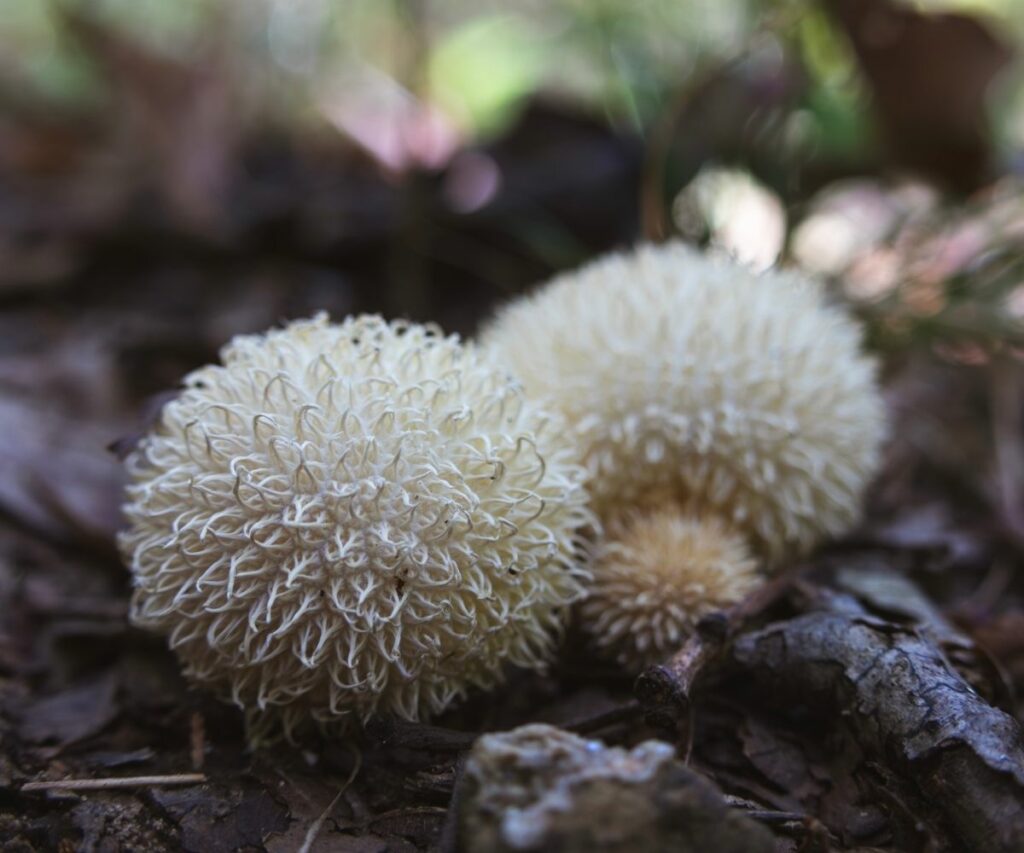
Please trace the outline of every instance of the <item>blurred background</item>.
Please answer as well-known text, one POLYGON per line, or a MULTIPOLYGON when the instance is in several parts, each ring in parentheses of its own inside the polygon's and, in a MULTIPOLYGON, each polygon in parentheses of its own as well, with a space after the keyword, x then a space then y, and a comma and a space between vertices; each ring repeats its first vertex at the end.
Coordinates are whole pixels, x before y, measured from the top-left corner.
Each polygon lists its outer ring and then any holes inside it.
MULTIPOLYGON (((911 357, 958 368, 1015 360, 1024 308, 1019 247, 1024 239, 1024 65, 1016 60, 1024 26, 1024 0, 652 0, 640 4, 621 0, 0 0, 0 431, 0 508, 36 529, 108 543, 117 522, 117 463, 96 450, 145 424, 137 413, 235 335, 325 308, 337 317, 363 310, 438 322, 447 330, 469 335, 496 302, 609 249, 675 236, 726 251, 759 268, 794 263, 824 277, 867 321, 871 345, 885 352, 891 375, 911 357)), ((1013 498, 1012 523, 1024 533, 1024 511, 1013 498)))
MULTIPOLYGON (((674 236, 726 251, 759 268, 793 264, 819 275, 865 322, 869 345, 881 356, 894 426, 887 462, 857 538, 914 573, 952 619, 991 652, 1011 696, 1024 686, 1024 423, 1024 67, 1024 0, 207 0, 0 0, 0 738, 0 783, 9 778, 13 742, 30 768, 59 752, 72 769, 96 771, 99 753, 140 754, 158 733, 169 749, 187 749, 189 701, 159 641, 124 642, 128 581, 114 551, 123 451, 186 371, 211 360, 229 337, 325 309, 336 317, 366 310, 436 322, 469 336, 496 303, 607 250, 674 236)), ((147 767, 176 761, 150 752, 147 767)))

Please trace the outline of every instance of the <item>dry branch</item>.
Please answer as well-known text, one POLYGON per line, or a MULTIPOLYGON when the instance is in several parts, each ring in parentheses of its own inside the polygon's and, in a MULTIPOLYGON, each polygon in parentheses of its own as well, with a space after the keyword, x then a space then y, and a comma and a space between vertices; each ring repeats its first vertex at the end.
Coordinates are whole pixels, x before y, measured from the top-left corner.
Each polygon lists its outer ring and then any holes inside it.
POLYGON ((1024 733, 1015 719, 987 704, 955 670, 939 649, 915 630, 871 617, 851 598, 835 594, 824 599, 822 609, 739 637, 732 648, 732 660, 747 672, 755 684, 779 702, 799 703, 837 715, 861 747, 904 777, 932 807, 936 823, 944 826, 969 850, 1024 851, 1024 733))
POLYGON ((690 636, 679 651, 663 664, 649 668, 638 677, 634 690, 648 724, 679 743, 688 741, 688 723, 693 693, 700 678, 722 658, 730 640, 752 619, 771 607, 788 589, 799 573, 798 569, 772 581, 728 612, 713 614, 699 623, 697 632, 690 636))
POLYGON ((127 777, 91 779, 71 779, 31 782, 23 784, 20 790, 24 792, 59 790, 100 790, 130 787, 146 787, 201 784, 206 781, 206 776, 200 773, 127 777))

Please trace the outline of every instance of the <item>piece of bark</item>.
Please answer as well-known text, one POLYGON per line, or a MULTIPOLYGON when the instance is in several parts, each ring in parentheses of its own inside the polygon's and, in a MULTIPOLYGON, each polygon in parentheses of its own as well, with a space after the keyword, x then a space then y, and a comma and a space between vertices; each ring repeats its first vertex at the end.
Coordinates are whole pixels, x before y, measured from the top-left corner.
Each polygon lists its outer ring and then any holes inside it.
POLYGON ((732 647, 731 659, 779 703, 796 701, 805 706, 838 716, 863 748, 900 774, 933 808, 933 819, 969 850, 1024 851, 1024 733, 1015 719, 987 704, 955 670, 939 649, 915 630, 871 617, 846 595, 825 596, 822 609, 740 636, 732 647))
POLYGON ((873 614, 900 624, 908 624, 937 646, 969 684, 990 704, 1013 714, 1013 694, 1012 683, 995 658, 982 646, 952 624, 919 587, 902 574, 894 571, 868 554, 865 559, 849 561, 834 574, 833 583, 842 590, 851 594, 867 606, 873 614))

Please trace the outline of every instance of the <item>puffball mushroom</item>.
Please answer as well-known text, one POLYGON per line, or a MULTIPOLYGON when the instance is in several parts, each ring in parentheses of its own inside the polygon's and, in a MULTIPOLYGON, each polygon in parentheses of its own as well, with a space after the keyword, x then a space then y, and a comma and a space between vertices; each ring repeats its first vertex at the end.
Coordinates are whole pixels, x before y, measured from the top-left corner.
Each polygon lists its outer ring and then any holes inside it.
POLYGON ((246 711, 253 740, 282 725, 287 732, 303 721, 346 724, 383 711, 411 720, 439 712, 471 686, 490 687, 499 681, 505 663, 536 669, 544 664, 563 625, 565 609, 581 595, 586 569, 576 563, 576 531, 590 521, 582 470, 566 446, 553 440, 565 426, 521 393, 518 383, 476 349, 430 327, 363 316, 332 326, 323 315, 261 335, 236 337, 221 353, 222 364, 203 367, 186 377, 181 395, 165 406, 159 424, 128 458, 127 521, 119 545, 135 579, 130 618, 138 625, 165 634, 192 681, 218 688, 246 711))
MULTIPOLYGON (((874 362, 861 353, 859 328, 843 311, 826 303, 822 287, 800 274, 776 271, 759 275, 725 258, 709 256, 675 243, 605 257, 506 307, 483 333, 482 341, 513 370, 533 397, 560 410, 572 428, 565 441, 576 444, 590 475, 589 486, 596 511, 606 520, 632 508, 655 513, 642 523, 636 513, 614 526, 597 553, 591 600, 584 611, 592 629, 607 635, 608 626, 636 624, 639 597, 661 607, 663 624, 685 624, 668 610, 678 606, 697 616, 693 595, 669 596, 666 591, 705 585, 715 606, 726 606, 750 587, 747 551, 769 568, 850 527, 858 517, 862 491, 876 468, 885 422, 874 362), (676 535, 704 545, 666 553, 663 544, 676 535), (624 594, 626 575, 636 595, 624 594), (678 518, 685 519, 690 531, 684 535, 678 518)), ((659 638, 643 628, 625 643, 623 657, 656 659, 675 648, 673 630, 659 638)), ((656 618, 645 605, 642 621, 656 618)))
POLYGON ((704 616, 729 607, 756 589, 762 582, 757 563, 743 538, 731 530, 715 515, 704 519, 688 517, 671 504, 648 512, 630 510, 605 523, 605 541, 595 552, 593 593, 580 606, 581 616, 597 647, 615 657, 629 670, 638 671, 681 645, 704 616))

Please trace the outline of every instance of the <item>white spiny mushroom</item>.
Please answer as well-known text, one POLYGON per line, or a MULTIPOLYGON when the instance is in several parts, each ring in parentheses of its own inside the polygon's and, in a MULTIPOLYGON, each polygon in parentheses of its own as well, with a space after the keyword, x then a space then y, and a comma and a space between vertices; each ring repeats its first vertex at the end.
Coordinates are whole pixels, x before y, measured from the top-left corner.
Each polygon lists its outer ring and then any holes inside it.
POLYGON ((605 257, 504 308, 481 339, 523 382, 529 395, 562 413, 571 427, 565 442, 576 447, 590 474, 589 486, 595 508, 612 532, 599 549, 590 603, 582 610, 592 630, 602 634, 610 626, 662 624, 664 643, 646 630, 626 632, 617 644, 623 660, 656 659, 674 649, 676 632, 711 607, 724 607, 751 587, 750 555, 770 569, 828 537, 846 531, 858 518, 863 490, 876 468, 885 422, 874 361, 861 353, 861 330, 844 312, 828 304, 820 285, 796 273, 772 272, 759 275, 734 262, 701 254, 678 243, 605 257), (661 615, 637 604, 640 596, 665 608, 661 615), (664 549, 673 536, 679 542, 673 559, 664 549), (695 602, 698 588, 709 590, 703 605, 695 602), (626 576, 637 594, 623 597, 626 576), (598 619, 603 601, 611 613, 598 619))
POLYGON ((286 731, 309 719, 328 724, 364 720, 379 710, 413 720, 440 711, 471 686, 492 687, 506 663, 535 668, 547 662, 569 605, 580 597, 585 571, 575 560, 576 531, 590 521, 582 470, 570 449, 554 439, 565 426, 521 394, 518 384, 484 355, 433 328, 361 316, 332 326, 323 316, 262 335, 235 338, 222 352, 222 363, 189 374, 182 394, 164 408, 160 422, 128 459, 127 528, 119 543, 134 576, 133 622, 166 635, 191 679, 218 688, 248 712, 253 740, 282 724, 286 731))

